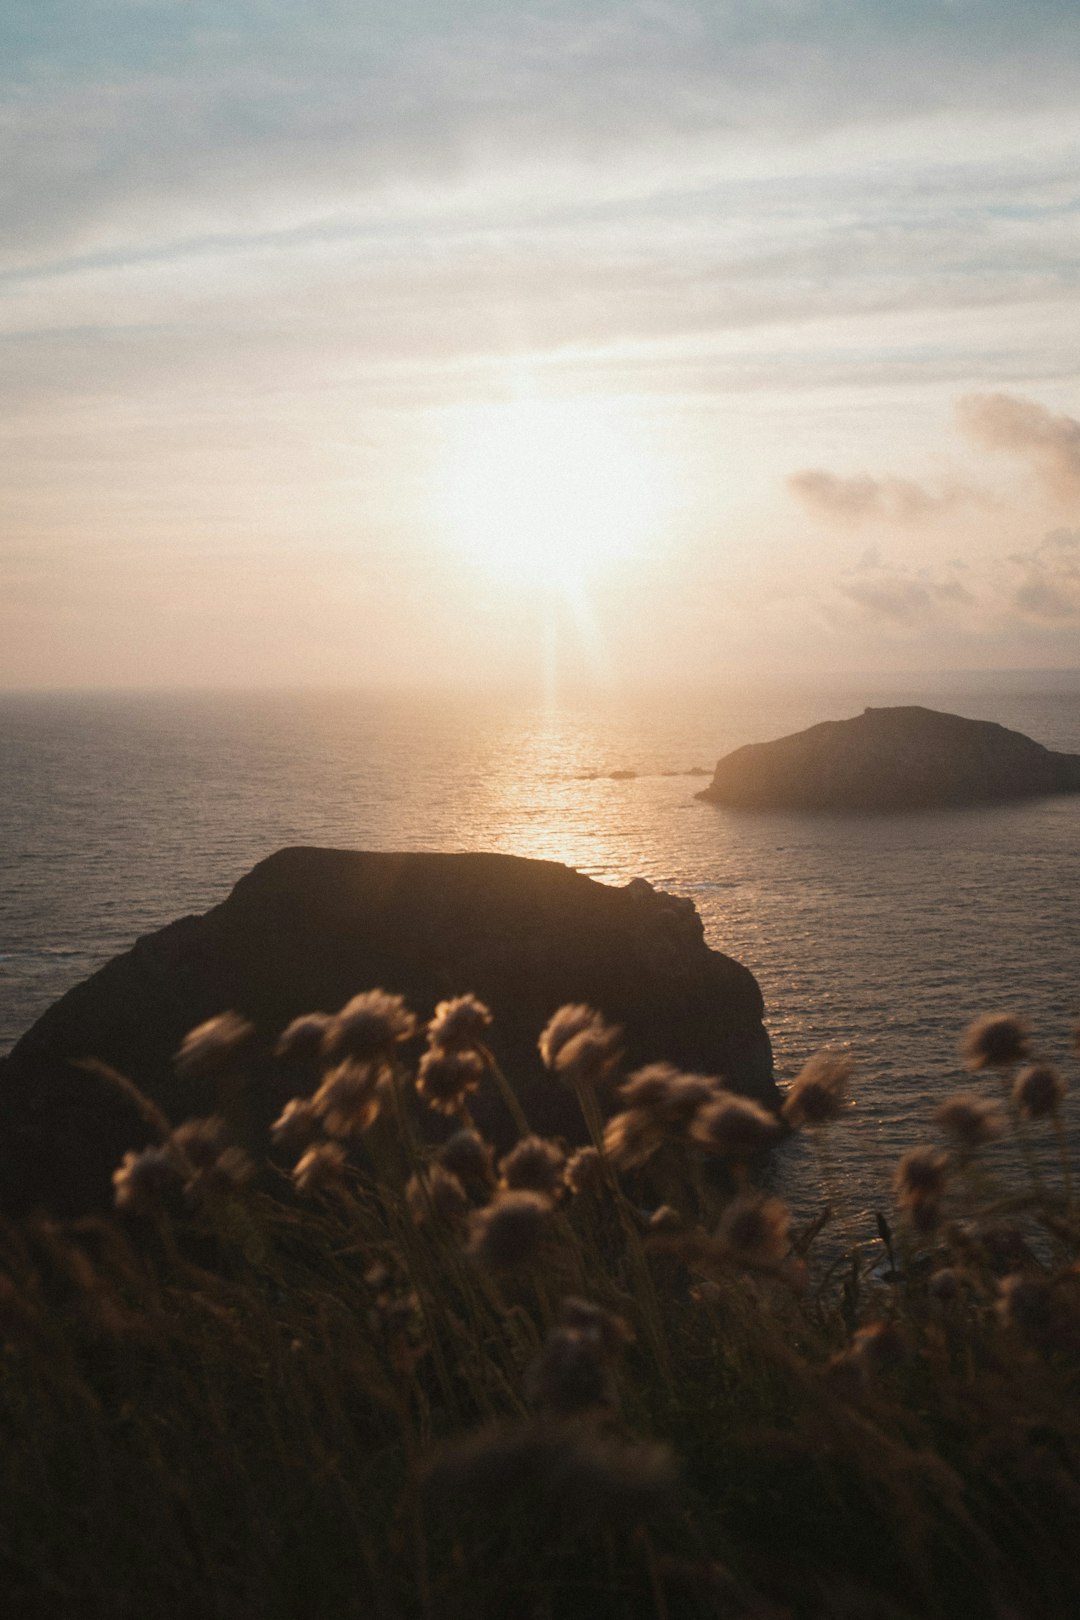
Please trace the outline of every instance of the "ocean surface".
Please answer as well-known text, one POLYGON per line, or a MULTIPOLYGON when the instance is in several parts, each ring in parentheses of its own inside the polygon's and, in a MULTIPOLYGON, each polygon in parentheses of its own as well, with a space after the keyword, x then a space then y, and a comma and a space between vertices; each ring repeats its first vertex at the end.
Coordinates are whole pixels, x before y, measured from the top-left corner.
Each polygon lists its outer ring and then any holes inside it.
MULTIPOLYGON (((1080 795, 984 809, 870 817, 731 812, 694 799, 717 758, 734 747, 886 704, 914 701, 1011 726, 1054 748, 1080 753, 1080 692, 1003 682, 1000 690, 735 690, 696 696, 593 698, 552 705, 521 699, 343 694, 0 694, 0 1053, 60 994, 144 933, 219 902, 249 866, 281 846, 301 843, 368 849, 496 850, 561 860, 609 884, 639 876, 696 902, 710 944, 747 964, 760 980, 781 1081, 824 1043, 849 1048, 858 1063, 857 1105, 834 1137, 830 1188, 809 1145, 793 1140, 778 1153, 774 1181, 801 1208, 840 1188, 846 1222, 863 1234, 895 1155, 928 1136, 934 1104, 965 1083, 957 1048, 964 1025, 983 1010, 1016 1009, 1031 1021, 1042 1054, 1057 1058, 1080 1089, 1068 1038, 1080 1010, 1080 795)), ((1015 1148, 996 1149, 1007 1175, 1015 1148)))

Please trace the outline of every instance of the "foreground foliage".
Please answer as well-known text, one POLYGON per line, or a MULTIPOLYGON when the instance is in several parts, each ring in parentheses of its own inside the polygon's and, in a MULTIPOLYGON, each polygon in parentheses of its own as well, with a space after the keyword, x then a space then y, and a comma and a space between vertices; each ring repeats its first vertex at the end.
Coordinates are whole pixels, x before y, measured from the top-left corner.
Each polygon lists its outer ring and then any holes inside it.
POLYGON ((176 1058, 180 1071, 219 1076, 222 1113, 174 1127, 140 1100, 152 1143, 117 1167, 115 1217, 8 1225, 0 1241, 1 1574, 13 1613, 51 1615, 486 1617, 721 1616, 1057 1616, 1080 1611, 1075 1525, 1080 1521, 1080 1229, 1061 1115, 1065 1081, 1052 1065, 1029 1061, 1026 1033, 1014 1018, 985 1018, 968 1032, 965 1055, 981 1089, 949 1099, 936 1116, 937 1145, 915 1145, 895 1170, 894 1204, 852 1248, 831 1241, 830 1210, 800 1229, 782 1202, 754 1190, 753 1167, 784 1127, 813 1133, 827 1171, 829 1131, 845 1128, 851 1063, 828 1051, 813 1058, 788 1092, 782 1124, 717 1081, 657 1065, 622 1076, 618 1034, 588 1007, 561 1008, 540 1038, 553 1083, 575 1087, 590 1145, 575 1150, 534 1136, 488 1046, 489 1012, 470 996, 438 1007, 418 1063, 403 1062, 417 1022, 398 998, 377 991, 285 1030, 275 1060, 297 1091, 258 1156, 237 1127, 254 1032, 233 1014, 193 1031, 176 1058), (499 1160, 468 1110, 482 1087, 497 1093, 519 1139, 499 1160), (1024 1182, 998 1186, 987 1146, 1012 1140, 1024 1182), (454 1127, 440 1146, 421 1144, 425 1109, 454 1127))

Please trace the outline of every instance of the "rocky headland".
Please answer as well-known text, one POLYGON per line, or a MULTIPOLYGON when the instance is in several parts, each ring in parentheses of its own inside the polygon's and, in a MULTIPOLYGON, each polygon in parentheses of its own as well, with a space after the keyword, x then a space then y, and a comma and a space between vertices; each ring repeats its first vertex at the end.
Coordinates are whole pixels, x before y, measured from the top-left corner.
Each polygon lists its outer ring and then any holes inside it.
MULTIPOLYGON (((778 1104, 760 989, 749 969, 708 947, 693 903, 656 890, 639 878, 619 889, 600 884, 558 863, 490 854, 401 854, 290 847, 266 859, 240 880, 226 900, 202 916, 187 916, 142 939, 56 1002, 0 1062, 0 1208, 15 1212, 39 1205, 65 1214, 99 1207, 109 1199, 111 1172, 126 1149, 143 1145, 148 1133, 133 1102, 81 1060, 95 1059, 130 1077, 174 1121, 213 1110, 217 1101, 205 1083, 179 1079, 170 1062, 187 1030, 230 1008, 252 1020, 260 1036, 249 1084, 255 1128, 269 1121, 295 1086, 272 1062, 272 1047, 286 1023, 307 1011, 334 1011, 358 990, 379 987, 401 994, 422 1018, 444 997, 473 991, 493 1009, 492 1049, 519 1093, 535 1129, 580 1139, 583 1127, 575 1099, 541 1069, 536 1038, 552 1012, 564 1002, 588 1002, 625 1029, 626 1062, 632 1067, 657 1059, 726 1078, 735 1088, 775 1108, 778 1104)), ((477 1100, 477 1122, 505 1142, 510 1124, 495 1094, 477 1100)))
POLYGON ((978 721, 918 706, 867 709, 857 718, 822 723, 775 741, 743 746, 718 761, 711 783, 696 797, 736 808, 876 812, 982 805, 1080 790, 1080 756, 1053 752, 1020 733, 991 722, 978 721))

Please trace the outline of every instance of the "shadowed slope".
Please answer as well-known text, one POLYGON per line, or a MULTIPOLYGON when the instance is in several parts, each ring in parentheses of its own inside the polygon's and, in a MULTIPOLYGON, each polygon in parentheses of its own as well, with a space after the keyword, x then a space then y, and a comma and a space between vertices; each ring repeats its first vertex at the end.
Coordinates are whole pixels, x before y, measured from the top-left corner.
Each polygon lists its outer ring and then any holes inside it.
MULTIPOLYGON (((707 947, 693 903, 658 892, 639 879, 617 890, 555 863, 488 854, 393 854, 298 848, 279 851, 242 878, 225 902, 200 917, 186 917, 145 938, 62 998, 22 1038, 0 1070, 0 1204, 20 1208, 37 1200, 75 1210, 101 1201, 120 1151, 145 1139, 144 1127, 109 1087, 71 1062, 93 1056, 128 1074, 175 1119, 212 1108, 214 1097, 174 1077, 169 1060, 188 1028, 228 1008, 254 1020, 267 1052, 285 1024, 303 1012, 336 1009, 356 991, 379 986, 399 993, 425 1018, 440 998, 472 990, 494 1009, 493 1047, 539 1129, 581 1135, 576 1101, 541 1070, 536 1037, 553 1010, 566 1001, 587 1001, 626 1029, 629 1064, 659 1059, 729 1077, 733 1085, 775 1106, 776 1096, 759 986, 747 968, 707 947)), ((276 1076, 265 1056, 255 1075, 264 1117, 279 1107, 276 1076)), ((475 1110, 497 1135, 506 1133, 500 1105, 489 1097, 475 1110)))
POLYGON ((917 706, 865 710, 861 717, 824 723, 776 741, 744 746, 719 760, 711 784, 696 797, 734 807, 809 810, 891 811, 980 804, 1080 790, 1080 756, 1053 752, 1023 735, 994 723, 973 720, 917 706))

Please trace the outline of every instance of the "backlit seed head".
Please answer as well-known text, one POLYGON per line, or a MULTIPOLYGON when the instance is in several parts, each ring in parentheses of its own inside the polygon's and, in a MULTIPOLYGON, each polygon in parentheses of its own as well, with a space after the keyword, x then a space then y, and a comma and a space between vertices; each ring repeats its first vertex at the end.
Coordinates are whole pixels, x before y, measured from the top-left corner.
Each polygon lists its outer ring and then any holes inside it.
POLYGON ((630 1170, 644 1165, 663 1144, 665 1137, 663 1125, 652 1112, 633 1109, 612 1116, 606 1124, 603 1139, 604 1153, 619 1169, 630 1170))
POLYGON ((558 1315, 562 1326, 573 1329, 579 1333, 592 1336, 604 1357, 616 1358, 624 1347, 633 1342, 634 1334, 625 1320, 602 1306, 575 1296, 568 1296, 563 1301, 558 1315))
POLYGON ((489 1185, 493 1179, 493 1149, 474 1129, 461 1129, 450 1136, 437 1151, 438 1161, 462 1182, 489 1185))
POLYGON ((1003 1323, 1032 1338, 1043 1338, 1053 1326, 1055 1314, 1052 1285, 1048 1279, 1019 1274, 1014 1274, 1003 1278, 999 1285, 998 1314, 1003 1323))
POLYGON ((322 1142, 308 1149, 293 1169, 292 1178, 297 1191, 307 1197, 327 1191, 340 1183, 344 1174, 346 1162, 345 1149, 335 1142, 322 1142))
POLYGON ((311 1099, 296 1097, 287 1102, 281 1114, 271 1127, 271 1138, 275 1146, 286 1152, 298 1151, 310 1143, 319 1128, 319 1113, 311 1099))
POLYGON ((406 1202, 415 1223, 420 1225, 427 1221, 430 1213, 438 1223, 450 1226, 460 1223, 469 1210, 469 1202, 461 1182, 455 1175, 435 1161, 426 1170, 411 1177, 405 1188, 406 1202))
POLYGON ((423 1054, 419 1064, 416 1082, 417 1091, 433 1110, 449 1115, 458 1114, 466 1105, 468 1096, 477 1089, 484 1072, 483 1060, 475 1051, 467 1049, 445 1050, 439 1047, 432 1047, 423 1054))
POLYGON ((691 1136, 702 1147, 738 1161, 745 1161, 762 1152, 774 1143, 779 1133, 778 1124, 771 1114, 750 1099, 732 1094, 724 1094, 698 1111, 691 1126, 691 1136))
POLYGON ((1002 1137, 1006 1129, 1006 1120, 1000 1109, 992 1102, 973 1093, 957 1093, 939 1106, 934 1115, 934 1121, 961 1149, 970 1150, 1002 1137))
POLYGON ((785 1257, 789 1249, 790 1212, 784 1203, 776 1198, 752 1195, 733 1199, 724 1210, 717 1232, 717 1237, 733 1259, 765 1266, 776 1266, 785 1257))
POLYGON ((614 1394, 605 1358, 597 1337, 568 1326, 559 1326, 550 1332, 540 1352, 528 1368, 525 1380, 526 1395, 532 1403, 552 1413, 566 1416, 614 1404, 614 1394))
POLYGON ((296 1018, 283 1030, 273 1051, 276 1058, 305 1065, 317 1066, 321 1057, 327 1033, 333 1021, 329 1014, 315 1012, 296 1018))
POLYGON ((215 1163, 227 1146, 227 1128, 225 1120, 219 1114, 205 1118, 193 1118, 183 1122, 171 1134, 169 1144, 180 1156, 181 1164, 185 1161, 197 1170, 206 1170, 215 1163))
POLYGON ((576 1195, 599 1190, 605 1185, 604 1163, 596 1147, 588 1146, 579 1149, 568 1160, 565 1168, 564 1177, 566 1186, 576 1195))
POLYGON ((426 1030, 429 1045, 449 1051, 475 1050, 485 1042, 487 1030, 492 1022, 492 1014, 485 1004, 471 994, 439 1002, 426 1030))
POLYGON ((945 1155, 928 1146, 920 1146, 908 1151, 899 1161, 894 1176, 894 1187, 900 1206, 910 1212, 921 1204, 936 1202, 944 1192, 948 1171, 948 1160, 945 1155))
POLYGON ((877 1369, 898 1365, 907 1357, 908 1345, 902 1330, 895 1322, 883 1321, 862 1326, 854 1335, 851 1350, 852 1356, 866 1367, 877 1369))
POLYGON ((360 1064, 389 1056, 395 1044, 409 1039, 416 1031, 417 1021, 400 996, 377 989, 362 993, 352 998, 330 1022, 323 1039, 323 1055, 333 1059, 351 1059, 360 1064))
POLYGON ((255 1040, 255 1028, 249 1021, 233 1011, 228 1011, 208 1020, 190 1031, 185 1037, 174 1059, 175 1071, 185 1078, 199 1078, 216 1074, 247 1057, 255 1040))
POLYGON ((509 1271, 527 1268, 537 1261, 551 1226, 552 1206, 545 1197, 530 1191, 503 1192, 486 1208, 473 1211, 469 1221, 468 1253, 480 1264, 495 1271, 509 1271))
POLYGON ((154 1215, 173 1204, 182 1191, 184 1178, 174 1153, 167 1147, 152 1147, 139 1152, 127 1152, 112 1176, 115 1206, 119 1210, 141 1215, 154 1215))
POLYGON ((544 1064, 570 1087, 596 1086, 615 1067, 620 1056, 621 1030, 607 1024, 598 1012, 582 1004, 567 1004, 554 1014, 539 1038, 539 1048, 544 1064))
POLYGON ((972 1071, 1008 1067, 1023 1060, 1028 1054, 1028 1031, 1021 1019, 1014 1014, 989 1014, 975 1021, 966 1030, 963 1041, 963 1056, 965 1064, 972 1071))
POLYGON ((786 1123, 795 1128, 825 1124, 839 1117, 847 1101, 850 1081, 854 1065, 849 1055, 823 1050, 811 1057, 789 1088, 782 1109, 782 1115, 786 1123))
POLYGON ((554 1199, 561 1189, 566 1156, 557 1145, 533 1134, 524 1138, 502 1159, 499 1166, 502 1185, 509 1189, 533 1191, 554 1199))
POLYGON ((1066 1084, 1061 1074, 1053 1065, 1045 1063, 1027 1065, 1017 1076, 1013 1090, 1013 1098, 1019 1112, 1026 1118, 1034 1120, 1054 1114, 1060 1107, 1066 1094, 1066 1084))
POLYGON ((345 1059, 327 1072, 312 1100, 313 1107, 329 1134, 344 1139, 361 1133, 373 1123, 381 1108, 379 1085, 384 1070, 377 1061, 362 1062, 352 1059, 345 1059))

